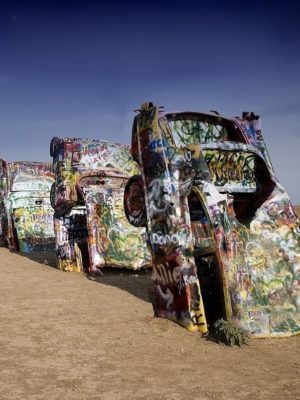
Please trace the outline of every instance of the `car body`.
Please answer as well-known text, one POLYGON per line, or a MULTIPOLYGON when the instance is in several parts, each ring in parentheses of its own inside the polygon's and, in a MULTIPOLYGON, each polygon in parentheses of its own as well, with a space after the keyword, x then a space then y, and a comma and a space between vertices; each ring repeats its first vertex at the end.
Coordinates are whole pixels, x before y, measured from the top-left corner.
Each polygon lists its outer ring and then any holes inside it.
POLYGON ((233 321, 256 337, 288 336, 300 333, 300 241, 299 222, 288 196, 276 178, 261 131, 260 118, 251 112, 245 112, 241 118, 237 117, 230 119, 221 116, 217 113, 178 112, 166 113, 151 103, 144 103, 133 124, 132 141, 132 155, 141 168, 141 174, 131 178, 125 189, 125 209, 128 220, 135 226, 146 226, 153 261, 154 307, 155 315, 173 320, 191 331, 197 330, 204 333, 220 318, 233 321))
POLYGON ((138 171, 138 165, 133 161, 128 147, 124 145, 98 140, 75 138, 56 138, 52 139, 50 152, 53 159, 53 165, 56 176, 52 191, 52 204, 55 211, 54 216, 57 245, 58 268, 63 270, 86 271, 93 275, 101 274, 102 268, 107 266, 134 269, 146 268, 150 263, 150 256, 145 243, 145 229, 132 227, 128 222, 124 213, 123 202, 123 194, 125 185, 130 176, 138 171))
POLYGON ((55 239, 53 224, 53 210, 50 203, 50 192, 54 179, 50 163, 21 161, 17 162, 7 162, 4 160, 0 160, 0 218, 1 222, 0 227, 2 241, 11 249, 18 250, 25 253, 36 251, 45 251, 54 249, 55 239))

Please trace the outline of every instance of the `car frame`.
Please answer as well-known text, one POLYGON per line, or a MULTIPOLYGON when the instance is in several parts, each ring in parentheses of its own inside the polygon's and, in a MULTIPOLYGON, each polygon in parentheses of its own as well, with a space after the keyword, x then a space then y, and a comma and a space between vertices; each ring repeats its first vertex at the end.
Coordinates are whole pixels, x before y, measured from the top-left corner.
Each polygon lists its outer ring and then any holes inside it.
POLYGON ((262 134, 260 118, 252 112, 244 112, 242 117, 226 118, 216 113, 180 112, 166 113, 159 107, 149 102, 143 104, 133 122, 131 154, 140 166, 141 174, 131 178, 126 186, 124 201, 127 218, 134 226, 143 226, 147 228, 148 244, 152 254, 154 291, 153 302, 155 315, 173 320, 191 331, 198 330, 205 334, 220 319, 232 321, 256 337, 279 337, 300 334, 300 236, 299 223, 295 211, 287 194, 276 178, 262 134))
POLYGON ((8 162, 4 160, 0 160, 0 224, 1 237, 2 243, 7 245, 11 249, 26 253, 41 251, 50 251, 54 249, 55 239, 53 224, 53 211, 50 202, 50 192, 54 179, 50 163, 42 162, 32 162, 26 161, 8 162))
POLYGON ((101 275, 103 268, 107 266, 132 269, 147 268, 150 264, 150 256, 145 243, 145 229, 132 227, 127 221, 123 207, 123 195, 125 185, 130 176, 138 171, 138 167, 132 158, 128 146, 96 139, 68 138, 60 138, 54 137, 51 142, 50 153, 53 158, 53 166, 56 177, 52 190, 52 205, 54 209, 54 219, 57 247, 58 269, 85 272, 91 275, 101 275))

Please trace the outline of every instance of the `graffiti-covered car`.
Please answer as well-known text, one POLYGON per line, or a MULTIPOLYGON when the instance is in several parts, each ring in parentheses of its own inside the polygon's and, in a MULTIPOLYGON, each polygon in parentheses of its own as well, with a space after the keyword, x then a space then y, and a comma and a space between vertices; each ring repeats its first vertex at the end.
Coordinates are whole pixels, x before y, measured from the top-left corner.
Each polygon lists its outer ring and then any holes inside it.
POLYGON ((299 222, 289 198, 275 176, 261 131, 260 118, 253 113, 246 113, 240 118, 227 119, 214 112, 210 114, 191 112, 165 113, 151 103, 144 103, 133 124, 132 143, 132 156, 139 163, 142 173, 132 178, 126 186, 124 199, 127 218, 133 225, 146 227, 153 261, 154 307, 155 315, 173 320, 192 331, 199 330, 204 333, 217 321, 223 319, 236 323, 256 337, 287 336, 300 333, 300 241, 299 222))
POLYGON ((0 159, 0 217, 1 221, 0 226, 2 241, 7 244, 10 249, 18 250, 22 252, 42 251, 53 250, 55 245, 55 238, 53 224, 53 210, 50 203, 50 192, 54 179, 54 175, 51 171, 51 164, 42 162, 7 162, 0 159))
POLYGON ((138 171, 138 166, 133 160, 128 147, 124 145, 98 140, 74 138, 55 138, 51 142, 50 148, 56 179, 52 189, 52 204, 55 211, 55 229, 57 245, 58 268, 63 270, 84 271, 94 274, 101 274, 101 269, 106 266, 136 269, 148 267, 150 263, 150 256, 145 243, 145 229, 132 227, 128 222, 124 213, 123 200, 124 188, 129 177, 138 171))
POLYGON ((7 222, 6 198, 8 189, 7 184, 7 182, 6 161, 2 159, 0 159, 0 244, 5 246, 6 242, 7 222))

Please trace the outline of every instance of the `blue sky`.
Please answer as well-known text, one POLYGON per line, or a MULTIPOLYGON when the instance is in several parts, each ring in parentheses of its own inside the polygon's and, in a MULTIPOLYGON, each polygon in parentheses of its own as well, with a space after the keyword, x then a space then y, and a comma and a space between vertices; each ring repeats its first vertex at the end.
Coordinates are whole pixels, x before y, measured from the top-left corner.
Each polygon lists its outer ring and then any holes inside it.
POLYGON ((134 110, 146 99, 165 106, 165 110, 183 110, 206 111, 216 109, 226 116, 238 115, 246 109, 261 115, 264 135, 278 177, 294 202, 300 204, 299 162, 300 142, 300 38, 299 7, 296 1, 197 1, 88 1, 25 1, 0 1, 0 156, 9 160, 50 160, 49 145, 52 136, 81 136, 129 143, 134 110))

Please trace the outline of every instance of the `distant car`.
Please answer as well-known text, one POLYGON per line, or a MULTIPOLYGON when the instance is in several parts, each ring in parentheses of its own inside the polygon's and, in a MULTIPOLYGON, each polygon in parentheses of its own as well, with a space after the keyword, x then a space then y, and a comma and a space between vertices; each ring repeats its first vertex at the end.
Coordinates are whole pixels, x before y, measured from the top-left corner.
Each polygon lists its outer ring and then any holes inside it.
POLYGON ((141 168, 141 174, 131 178, 126 186, 124 200, 127 218, 133 225, 147 228, 148 243, 153 257, 154 307, 156 316, 165 317, 177 322, 191 331, 198 330, 204 333, 221 318, 233 321, 255 336, 288 336, 300 333, 300 241, 299 222, 288 196, 274 175, 273 168, 261 133, 260 118, 251 112, 245 112, 241 118, 226 119, 215 112, 210 114, 191 112, 164 113, 160 108, 150 103, 144 103, 133 124, 131 155, 141 168))
POLYGON ((123 202, 124 187, 130 176, 138 172, 138 166, 133 160, 128 147, 124 145, 97 140, 74 138, 55 138, 51 140, 50 152, 53 159, 53 166, 56 178, 51 197, 54 210, 55 231, 57 243, 56 247, 58 260, 58 268, 63 270, 86 271, 93 275, 101 274, 102 268, 107 266, 137 269, 148 267, 150 263, 150 255, 146 247, 145 234, 145 228, 133 228, 128 222, 124 213, 123 202))
POLYGON ((53 224, 53 211, 50 202, 50 190, 54 181, 54 176, 51 170, 51 164, 40 162, 8 162, 0 159, 0 233, 3 244, 7 244, 10 249, 18 250, 21 252, 26 252, 53 250, 55 243, 55 238, 53 224))

